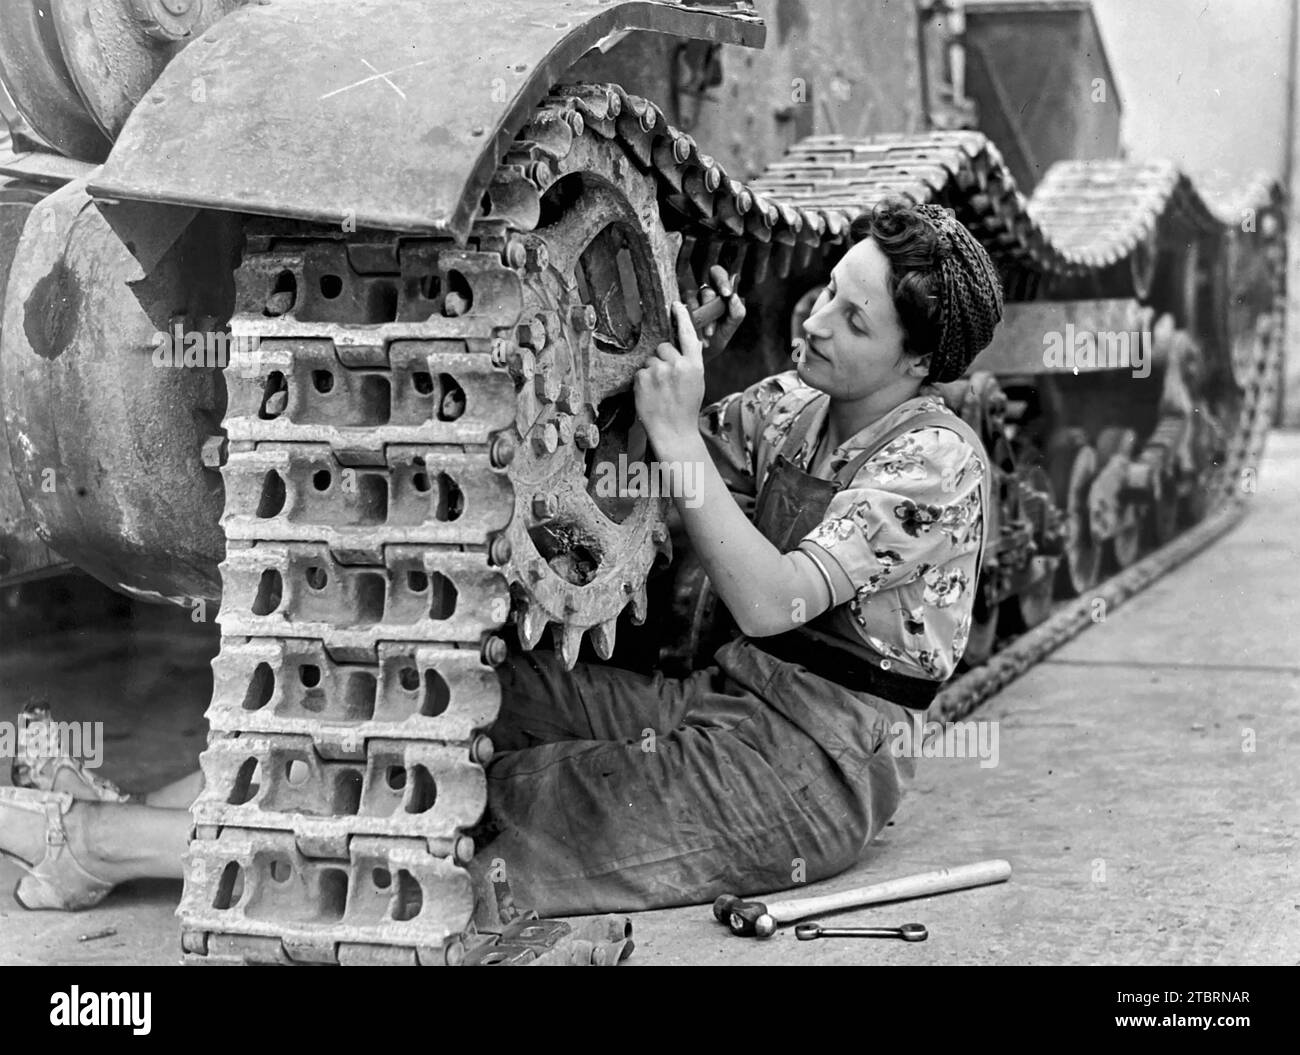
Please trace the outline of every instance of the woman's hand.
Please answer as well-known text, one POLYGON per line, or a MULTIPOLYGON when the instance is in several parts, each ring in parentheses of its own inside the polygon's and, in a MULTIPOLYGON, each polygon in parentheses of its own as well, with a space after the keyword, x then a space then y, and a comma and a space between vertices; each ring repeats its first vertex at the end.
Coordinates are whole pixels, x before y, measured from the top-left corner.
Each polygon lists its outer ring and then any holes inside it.
POLYGON ((657 347, 653 357, 635 374, 634 391, 637 412, 656 453, 665 458, 674 440, 697 437, 705 386, 702 343, 695 330, 689 311, 683 303, 675 302, 669 310, 676 335, 676 344, 664 342, 657 347))
POLYGON ((683 300, 693 315, 720 297, 725 301, 725 313, 720 319, 708 323, 697 332, 705 345, 704 359, 709 360, 724 351, 746 316, 744 301, 734 292, 739 275, 729 276, 724 268, 715 264, 709 271, 709 281, 697 290, 687 290, 683 295, 683 300))

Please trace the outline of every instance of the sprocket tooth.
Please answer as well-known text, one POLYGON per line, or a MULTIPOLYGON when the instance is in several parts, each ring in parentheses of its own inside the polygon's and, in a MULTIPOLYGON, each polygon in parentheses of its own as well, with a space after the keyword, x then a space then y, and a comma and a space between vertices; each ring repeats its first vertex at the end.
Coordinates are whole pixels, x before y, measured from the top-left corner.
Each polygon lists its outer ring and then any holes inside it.
POLYGON ((525 650, 531 650, 536 647, 545 632, 548 622, 548 618, 545 612, 533 605, 526 603, 522 610, 518 613, 516 621, 521 643, 525 650))
POLYGON ((638 626, 643 625, 646 619, 648 610, 647 590, 643 583, 633 594, 630 602, 631 610, 631 617, 633 624, 638 626))
POLYGON ((617 625, 617 618, 610 619, 591 628, 589 636, 595 651, 600 659, 609 660, 612 656, 615 648, 617 625))
POLYGON ((578 660, 584 632, 584 628, 572 625, 565 625, 561 630, 561 624, 556 624, 556 629, 553 633, 557 652, 566 670, 572 670, 578 660))

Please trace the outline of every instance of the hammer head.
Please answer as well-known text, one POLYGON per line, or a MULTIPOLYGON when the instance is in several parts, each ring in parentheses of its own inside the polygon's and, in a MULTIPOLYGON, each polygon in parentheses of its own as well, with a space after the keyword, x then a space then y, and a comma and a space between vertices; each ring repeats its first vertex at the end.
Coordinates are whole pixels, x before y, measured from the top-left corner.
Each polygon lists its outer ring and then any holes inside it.
POLYGON ((733 934, 741 936, 756 936, 762 938, 770 937, 776 931, 776 923, 763 903, 741 901, 732 906, 728 919, 729 926, 733 934))
POLYGON ((728 923, 730 915, 735 906, 742 904, 744 899, 733 894, 725 894, 718 897, 714 902, 712 911, 716 920, 722 923, 728 923))

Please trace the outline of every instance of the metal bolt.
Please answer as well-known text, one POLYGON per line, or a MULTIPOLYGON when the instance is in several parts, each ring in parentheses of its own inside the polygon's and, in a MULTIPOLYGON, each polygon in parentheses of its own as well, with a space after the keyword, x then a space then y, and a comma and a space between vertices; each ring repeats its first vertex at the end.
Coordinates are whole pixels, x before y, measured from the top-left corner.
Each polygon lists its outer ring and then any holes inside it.
POLYGON ((471 742, 470 753, 471 760, 482 766, 486 766, 494 756, 495 750, 493 742, 489 736, 482 734, 477 734, 471 742))
POLYGON ((557 416, 556 422, 559 440, 560 444, 568 444, 572 442, 574 437, 574 420, 572 414, 561 414, 557 416))
POLYGON ((529 255, 523 243, 518 240, 512 240, 507 245, 503 257, 505 263, 511 268, 517 270, 524 268, 528 261, 529 255))
POLYGON ((595 329, 597 321, 597 314, 594 306, 587 304, 579 304, 571 307, 570 314, 570 323, 573 329, 580 333, 588 332, 595 329))
MULTIPOLYGON (((467 835, 460 835, 455 839, 453 855, 455 862, 463 866, 468 864, 473 858, 476 848, 473 838, 467 835)), ((500 662, 504 662, 507 657, 503 656, 500 662)))
POLYGON ((534 375, 534 387, 537 398, 548 403, 554 402, 559 396, 561 387, 558 379, 544 372, 534 375))
POLYGON ((552 519, 558 514, 559 508, 558 496, 551 493, 536 493, 532 500, 532 511, 534 518, 540 521, 544 521, 552 519))
POLYGON ((534 376, 535 366, 535 358, 531 350, 524 349, 514 349, 508 357, 508 368, 515 380, 524 381, 534 376))
POLYGON ((526 249, 526 269, 531 272, 537 272, 545 270, 549 265, 549 251, 547 245, 538 239, 528 243, 526 249))
POLYGON ((557 409, 565 414, 575 414, 580 411, 582 402, 573 386, 561 384, 556 400, 557 409))
POLYGON ((513 437, 506 433, 499 433, 492 438, 489 450, 489 457, 492 467, 498 469, 504 469, 512 463, 516 453, 516 445, 513 437))
POLYGON ((492 341, 491 354, 491 361, 494 367, 505 367, 509 365, 513 348, 511 342, 503 338, 497 338, 492 341))
POLYGON ((545 328, 538 320, 531 320, 519 325, 516 330, 518 343, 523 346, 538 351, 544 350, 547 340, 545 328))
POLYGON ((493 667, 499 666, 507 660, 509 652, 508 647, 504 639, 496 635, 490 635, 485 640, 482 646, 481 657, 484 663, 493 667))
POLYGON ((535 184, 539 189, 544 190, 549 187, 554 180, 554 175, 549 164, 544 161, 534 161, 525 167, 525 176, 535 184))
POLYGON ((655 127, 657 123, 657 116, 653 107, 648 104, 639 116, 639 123, 642 130, 646 132, 652 131, 655 127))
POLYGON ((565 112, 565 119, 575 137, 583 135, 585 128, 585 122, 583 116, 575 110, 570 109, 565 112))
POLYGON ((596 448, 600 442, 600 432, 596 425, 588 423, 576 427, 574 431, 574 442, 579 449, 587 450, 596 448))
POLYGON ((227 461, 228 441, 225 436, 212 435, 206 438, 203 444, 201 454, 202 465, 210 469, 218 469, 227 461))
POLYGON ((608 115, 611 117, 616 117, 621 113, 622 107, 621 97, 614 90, 607 90, 607 101, 608 115))
POLYGON ((512 555, 512 546, 508 538, 502 534, 493 538, 489 546, 489 559, 492 564, 499 566, 503 566, 509 563, 512 555))

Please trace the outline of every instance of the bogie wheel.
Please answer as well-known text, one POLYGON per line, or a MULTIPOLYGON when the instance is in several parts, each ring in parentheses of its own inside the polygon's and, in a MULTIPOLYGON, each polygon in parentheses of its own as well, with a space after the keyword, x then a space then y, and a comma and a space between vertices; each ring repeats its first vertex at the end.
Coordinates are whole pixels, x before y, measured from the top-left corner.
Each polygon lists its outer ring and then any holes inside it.
POLYGON ((1212 495, 1216 493, 1223 476, 1223 456, 1217 436, 1212 428, 1202 423, 1198 427, 1192 446, 1193 470, 1178 503, 1178 518, 1182 527, 1187 528, 1199 523, 1208 514, 1212 495))
POLYGON ((69 74, 88 114, 109 138, 116 139, 130 113, 150 89, 170 60, 188 43, 225 16, 243 5, 244 0, 206 0, 192 3, 174 0, 134 0, 129 11, 116 11, 117 4, 62 2, 50 4, 54 27, 69 74))
POLYGON ((18 110, 38 135, 63 154, 83 161, 100 162, 106 158, 111 143, 96 123, 78 92, 60 48, 53 21, 51 0, 6 0, 0 7, 0 72, 18 110))
POLYGON ((1088 495, 1098 471, 1098 461, 1096 449, 1084 442, 1070 440, 1055 445, 1050 462, 1055 494, 1065 514, 1063 529, 1063 558, 1058 567, 1058 578, 1062 591, 1069 595, 1082 594, 1096 585, 1100 578, 1102 549, 1091 533, 1088 495))
POLYGON ((1051 615, 1056 578, 1049 567, 1051 558, 1040 554, 1048 547, 1046 536, 1054 508, 1050 478, 1042 467, 1034 467, 1025 472, 1021 485, 1021 514, 1032 524, 1035 544, 1041 553, 1033 559, 1043 573, 1018 592, 1008 613, 1017 630, 1028 630, 1045 621, 1051 615))
MULTIPOLYGON (((990 570, 986 562, 977 589, 972 611, 968 639, 962 654, 962 660, 968 668, 977 666, 987 661, 995 650, 998 629, 1000 604, 987 604, 987 589, 985 579, 990 570)), ((994 485, 991 489, 993 500, 990 509, 986 511, 987 522, 984 528, 986 545, 999 538, 1002 519, 1005 483, 997 462, 993 460, 994 485)))
POLYGON ((1157 468, 1158 474, 1156 496, 1149 512, 1148 521, 1151 542, 1154 547, 1164 546, 1178 534, 1178 486, 1177 471, 1174 456, 1166 449, 1157 468))
POLYGON ((982 590, 977 596, 973 606, 968 639, 961 658, 967 667, 979 666, 990 659, 995 649, 1000 611, 1000 604, 987 605, 982 590))
MULTIPOLYGON (((1115 503, 1113 528, 1109 541, 1115 564, 1121 569, 1129 567, 1140 558, 1144 547, 1144 525, 1147 504, 1126 493, 1121 485, 1115 491, 1115 503)), ((1098 438, 1097 451, 1099 466, 1104 470, 1117 454, 1131 460, 1136 447, 1136 435, 1132 429, 1112 427, 1104 430, 1098 438)))

